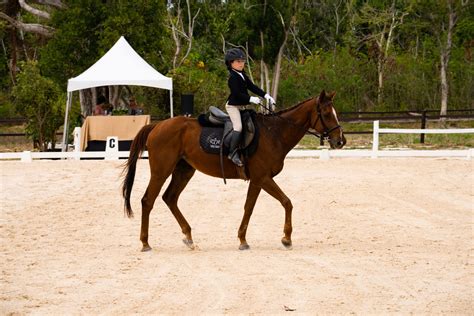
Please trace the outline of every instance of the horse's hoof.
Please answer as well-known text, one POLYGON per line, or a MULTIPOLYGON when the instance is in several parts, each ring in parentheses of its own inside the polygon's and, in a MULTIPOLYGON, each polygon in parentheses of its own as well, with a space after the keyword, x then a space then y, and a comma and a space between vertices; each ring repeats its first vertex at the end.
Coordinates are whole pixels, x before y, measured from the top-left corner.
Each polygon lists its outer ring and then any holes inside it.
POLYGON ((194 250, 195 248, 193 241, 194 240, 188 239, 186 239, 186 238, 182 240, 183 242, 189 249, 194 250))
POLYGON ((281 241, 283 245, 286 249, 291 250, 293 248, 292 245, 292 241, 285 238, 281 238, 283 239, 281 241))
POLYGON ((239 246, 239 250, 249 250, 250 248, 250 246, 249 245, 245 243, 246 244, 242 244, 239 246))
POLYGON ((147 246, 143 246, 141 250, 141 252, 145 252, 153 250, 152 249, 148 244, 147 246))

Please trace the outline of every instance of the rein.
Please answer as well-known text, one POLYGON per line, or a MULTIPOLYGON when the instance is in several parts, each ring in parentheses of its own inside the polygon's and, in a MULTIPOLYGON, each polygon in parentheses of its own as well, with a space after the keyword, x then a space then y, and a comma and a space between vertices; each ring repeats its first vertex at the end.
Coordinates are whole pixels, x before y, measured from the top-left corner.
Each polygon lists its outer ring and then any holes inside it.
MULTIPOLYGON (((317 111, 318 117, 314 125, 315 126, 320 119, 324 129, 324 130, 322 134, 321 134, 316 131, 314 132, 310 130, 309 129, 305 131, 306 134, 310 134, 319 138, 322 140, 329 140, 329 134, 333 131, 339 128, 342 130, 342 126, 338 125, 335 126, 330 129, 328 128, 323 119, 322 116, 321 112, 318 105, 317 111)), ((272 110, 263 104, 260 105, 269 112, 272 116, 276 116, 295 127, 296 127, 301 130, 304 129, 300 126, 295 124, 291 121, 282 117, 272 110)))

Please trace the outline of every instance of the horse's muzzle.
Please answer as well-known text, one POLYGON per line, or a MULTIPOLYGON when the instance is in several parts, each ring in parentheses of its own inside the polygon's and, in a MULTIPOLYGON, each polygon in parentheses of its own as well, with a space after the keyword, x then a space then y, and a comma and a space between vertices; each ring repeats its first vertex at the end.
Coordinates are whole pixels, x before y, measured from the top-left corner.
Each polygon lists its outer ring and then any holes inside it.
POLYGON ((339 149, 343 148, 346 143, 346 139, 344 135, 342 135, 342 138, 330 139, 329 141, 331 149, 339 149))

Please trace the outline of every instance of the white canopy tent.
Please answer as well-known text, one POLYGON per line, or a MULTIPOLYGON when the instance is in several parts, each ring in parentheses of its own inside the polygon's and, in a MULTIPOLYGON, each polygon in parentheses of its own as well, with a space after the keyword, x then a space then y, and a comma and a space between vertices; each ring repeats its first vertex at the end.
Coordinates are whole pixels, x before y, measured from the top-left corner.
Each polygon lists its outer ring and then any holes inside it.
POLYGON ((143 59, 130 45, 122 36, 107 53, 98 60, 95 64, 78 76, 68 80, 67 93, 67 99, 62 147, 62 151, 66 151, 67 146, 68 122, 68 118, 72 100, 72 93, 77 90, 102 86, 119 85, 134 85, 151 87, 165 89, 170 91, 170 111, 171 117, 173 117, 172 78, 167 77, 158 72, 143 59))

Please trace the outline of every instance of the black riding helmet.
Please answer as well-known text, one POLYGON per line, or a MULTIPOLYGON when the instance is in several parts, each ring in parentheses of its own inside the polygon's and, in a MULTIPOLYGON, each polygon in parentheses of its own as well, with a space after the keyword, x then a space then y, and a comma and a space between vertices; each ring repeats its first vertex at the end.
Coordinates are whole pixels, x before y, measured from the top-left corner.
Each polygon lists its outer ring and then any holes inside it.
POLYGON ((227 51, 225 55, 225 63, 228 69, 231 69, 230 63, 235 60, 241 59, 244 60, 246 59, 246 55, 245 54, 241 49, 237 48, 232 48, 227 51))

